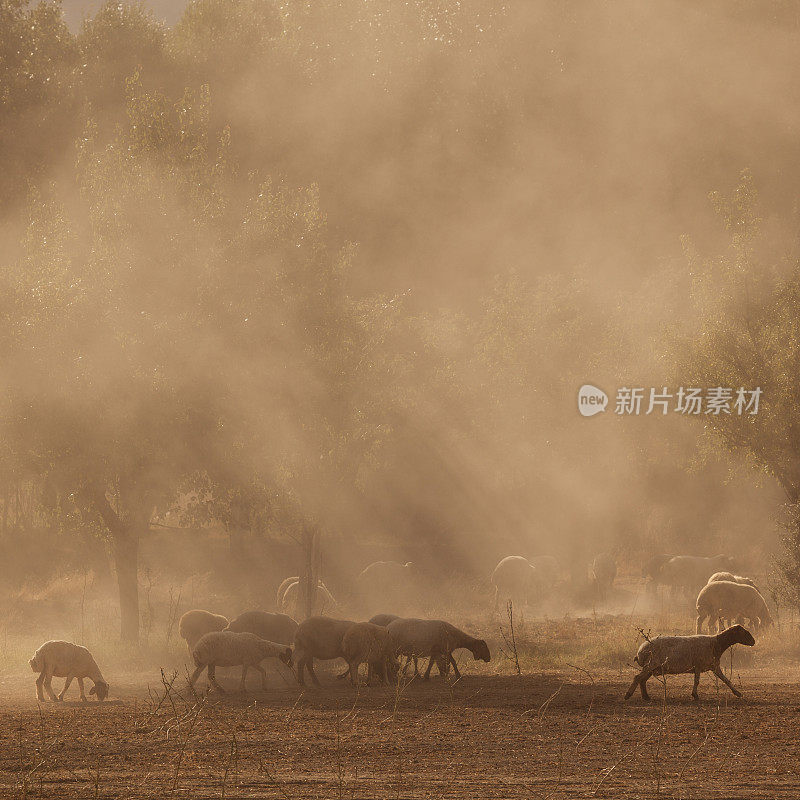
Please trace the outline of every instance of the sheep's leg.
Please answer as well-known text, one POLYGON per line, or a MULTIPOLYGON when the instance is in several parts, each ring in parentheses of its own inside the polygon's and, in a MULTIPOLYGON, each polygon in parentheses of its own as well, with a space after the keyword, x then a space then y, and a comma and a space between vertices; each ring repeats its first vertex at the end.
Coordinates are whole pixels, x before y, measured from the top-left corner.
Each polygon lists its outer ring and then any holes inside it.
POLYGON ((205 665, 201 665, 196 668, 191 677, 189 682, 191 688, 193 688, 197 680, 202 672, 205 668, 205 665))
POLYGON ((414 668, 414 677, 418 677, 420 675, 418 667, 418 656, 414 654, 413 658, 414 668))
POLYGON ((243 694, 246 693, 246 678, 248 670, 248 665, 243 662, 242 669, 240 687, 239 691, 243 694))
POLYGON ((297 660, 297 678, 298 682, 301 686, 305 686, 304 677, 305 661, 302 657, 297 660))
POLYGON ((52 675, 48 673, 45 677, 44 682, 44 689, 48 696, 52 701, 57 702, 58 699, 53 691, 52 686, 52 675))
POLYGON ((500 591, 498 586, 495 586, 494 599, 494 612, 497 613, 499 608, 499 593, 500 591))
POLYGON ((215 674, 215 665, 209 664, 207 668, 208 676, 210 684, 222 694, 227 694, 226 690, 217 682, 215 674))
POLYGON ((353 662, 349 662, 349 672, 351 685, 358 686, 359 681, 358 670, 359 666, 359 662, 355 661, 353 662))
POLYGON ((314 671, 313 666, 313 657, 309 657, 306 663, 306 667, 316 687, 320 687, 320 683, 314 671))
POLYGON ((79 688, 80 694, 80 700, 83 702, 88 702, 84 690, 84 682, 82 677, 78 677, 77 680, 79 688))
POLYGON ((695 669, 694 676, 694 681, 692 693, 692 697, 695 701, 699 699, 698 693, 698 689, 700 678, 700 674, 701 674, 699 669, 695 669))
POLYGON ((736 697, 741 698, 742 694, 735 688, 724 674, 721 669, 718 663, 716 663, 712 670, 715 675, 726 684, 736 697))
POLYGON ((461 679, 461 674, 454 659, 452 652, 448 653, 448 659, 453 668, 456 679, 461 679))
POLYGON ((74 677, 74 676, 70 674, 66 678, 64 686, 61 692, 58 697, 59 700, 63 701, 65 695, 74 677))
POLYGON ((637 674, 634 678, 631 684, 624 697, 625 700, 629 699, 634 693, 639 683, 640 678, 642 674, 637 674))
MULTIPOLYGON (((699 635, 702 629, 702 625, 707 615, 703 612, 698 612, 696 619, 696 634, 699 635)), ((711 624, 711 620, 709 620, 709 628, 711 624)))
POLYGON ((639 680, 639 684, 641 695, 644 700, 649 701, 650 699, 646 686, 647 681, 652 674, 650 671, 642 673, 639 680))
POLYGON ((36 688, 37 698, 40 702, 45 700, 43 692, 43 685, 45 674, 43 671, 36 680, 36 688))
POLYGON ((267 683, 266 670, 261 664, 257 664, 253 667, 261 674, 261 685, 263 691, 267 691, 268 686, 267 683))
POLYGON ((426 681, 430 679, 430 673, 435 660, 436 660, 436 653, 432 652, 430 655, 428 665, 423 678, 426 681))

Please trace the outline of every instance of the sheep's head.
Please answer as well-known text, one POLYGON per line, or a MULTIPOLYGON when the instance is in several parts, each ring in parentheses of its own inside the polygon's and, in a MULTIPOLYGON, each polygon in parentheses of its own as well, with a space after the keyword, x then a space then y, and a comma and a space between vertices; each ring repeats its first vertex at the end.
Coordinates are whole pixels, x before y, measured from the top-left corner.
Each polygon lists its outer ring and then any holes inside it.
POLYGON ((741 625, 737 624, 727 629, 726 633, 728 633, 733 643, 740 644, 747 646, 752 646, 755 644, 755 640, 751 633, 741 625))
POLYGON ((93 694, 97 696, 98 701, 102 702, 108 695, 109 691, 109 685, 103 681, 97 681, 94 686, 90 689, 89 694, 93 694))
POLYGON ((283 652, 278 655, 279 659, 291 669, 293 666, 292 650, 289 646, 283 652))
POLYGON ((35 655, 33 658, 29 660, 29 664, 33 672, 42 672, 42 667, 37 660, 35 655))
POLYGON ((475 660, 482 660, 485 662, 490 662, 491 658, 490 652, 486 640, 478 639, 475 641, 470 649, 475 660))

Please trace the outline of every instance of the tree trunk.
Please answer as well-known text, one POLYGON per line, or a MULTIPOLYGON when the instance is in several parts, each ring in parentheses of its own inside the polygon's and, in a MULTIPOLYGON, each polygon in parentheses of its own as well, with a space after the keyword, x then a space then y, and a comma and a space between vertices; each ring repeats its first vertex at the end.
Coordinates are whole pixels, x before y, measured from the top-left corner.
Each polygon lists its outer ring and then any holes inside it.
POLYGON ((139 531, 126 526, 124 530, 113 534, 113 551, 119 594, 121 629, 121 637, 123 641, 136 643, 139 639, 139 627, 140 623, 139 606, 138 565, 139 531))
POLYGON ((152 513, 152 506, 136 493, 132 492, 129 497, 138 499, 129 501, 129 506, 123 516, 117 513, 108 501, 104 486, 92 489, 92 497, 94 504, 112 536, 112 548, 119 592, 121 627, 121 639, 127 642, 138 642, 140 622, 139 608, 138 567, 139 540, 141 531, 146 530, 152 513))

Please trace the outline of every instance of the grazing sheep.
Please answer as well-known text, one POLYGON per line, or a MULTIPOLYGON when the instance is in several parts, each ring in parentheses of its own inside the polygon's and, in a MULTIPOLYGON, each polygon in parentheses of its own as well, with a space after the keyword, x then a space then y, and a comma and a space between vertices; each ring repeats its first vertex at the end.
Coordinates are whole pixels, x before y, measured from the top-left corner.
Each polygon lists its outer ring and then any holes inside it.
POLYGON ((312 616, 301 622, 295 636, 295 658, 297 665, 297 678, 300 685, 304 685, 304 670, 306 668, 316 686, 320 685, 313 668, 314 659, 327 660, 345 657, 342 647, 342 640, 347 631, 356 623, 352 621, 342 620, 321 616, 312 616))
POLYGON ((190 679, 192 688, 203 670, 207 668, 209 681, 217 690, 224 694, 225 690, 217 682, 215 674, 216 667, 242 666, 240 691, 245 693, 245 683, 248 669, 252 667, 261 674, 262 688, 267 689, 266 672, 260 663, 267 658, 278 658, 289 667, 292 668, 292 651, 290 647, 263 639, 252 633, 225 631, 206 633, 196 644, 192 654, 196 668, 190 679))
POLYGON ((179 622, 179 634, 186 641, 190 652, 202 636, 208 633, 223 630, 228 624, 228 619, 221 615, 214 614, 208 611, 198 609, 194 609, 183 614, 179 622))
POLYGON ((609 553, 601 553, 594 558, 589 567, 588 576, 594 590, 598 597, 605 598, 612 590, 617 571, 616 559, 609 553))
POLYGON ((650 700, 646 688, 646 682, 653 675, 665 675, 694 673, 693 699, 698 700, 697 690, 701 673, 711 671, 730 688, 737 697, 742 697, 741 693, 731 684, 720 668, 720 659, 723 653, 734 644, 752 646, 756 643, 750 632, 740 625, 735 625, 715 635, 673 636, 659 637, 651 641, 644 642, 639 649, 635 660, 642 668, 641 672, 635 676, 631 685, 625 695, 626 700, 631 698, 638 684, 643 699, 650 700))
MULTIPOLYGON (((298 616, 300 609, 301 600, 300 595, 300 583, 299 580, 289 584, 284 593, 280 609, 285 612, 294 616, 298 616)), ((336 608, 338 604, 333 596, 322 581, 319 580, 313 606, 313 610, 320 614, 324 611, 330 611, 336 608)))
POLYGON ((489 662, 491 658, 489 649, 485 640, 475 638, 446 622, 441 620, 399 619, 389 624, 387 629, 396 653, 408 656, 429 656, 429 661, 424 677, 425 681, 429 679, 432 666, 436 661, 440 674, 444 674, 448 663, 452 665, 457 678, 462 677, 452 655, 453 651, 462 648, 469 649, 475 659, 489 662))
POLYGON ((373 676, 376 675, 381 683, 396 676, 399 669, 392 644, 386 627, 367 622, 352 624, 342 637, 342 653, 349 666, 350 681, 354 685, 358 685, 358 670, 361 663, 368 663, 368 675, 367 684, 371 682, 373 676))
POLYGON ((77 679, 81 701, 86 702, 87 698, 84 692, 84 678, 89 678, 94 684, 89 693, 97 696, 98 701, 103 701, 108 695, 109 687, 90 652, 84 647, 65 641, 48 641, 39 647, 29 662, 32 671, 40 673, 36 681, 37 700, 44 701, 43 687, 51 701, 62 700, 73 679, 77 679), (54 676, 67 678, 60 694, 56 697, 52 689, 51 681, 54 676))
POLYGON ((717 572, 709 577, 707 583, 726 581, 748 585, 752 586, 754 588, 758 588, 755 582, 752 578, 739 576, 729 572, 717 572))
POLYGON ((511 600, 515 606, 523 607, 539 589, 538 571, 526 558, 519 556, 507 556, 498 563, 492 574, 491 581, 495 588, 494 599, 494 610, 497 611, 501 597, 505 600, 511 600))
POLYGON ((293 643, 295 634, 298 627, 297 622, 288 615, 282 614, 253 610, 244 612, 231 621, 225 630, 251 633, 263 639, 281 644, 289 645, 293 643))
POLYGON ((722 619, 746 620, 754 627, 771 625, 773 621, 765 601, 759 592, 753 586, 727 581, 716 581, 705 586, 699 593, 696 603, 697 616, 696 621, 696 633, 700 633, 704 619, 708 618, 709 631, 714 623, 719 631, 722 619))
POLYGON ((676 590, 682 590, 688 592, 697 592, 707 583, 709 576, 718 571, 725 570, 729 571, 735 568, 735 559, 724 554, 709 558, 690 556, 675 556, 661 566, 660 573, 660 582, 676 590))

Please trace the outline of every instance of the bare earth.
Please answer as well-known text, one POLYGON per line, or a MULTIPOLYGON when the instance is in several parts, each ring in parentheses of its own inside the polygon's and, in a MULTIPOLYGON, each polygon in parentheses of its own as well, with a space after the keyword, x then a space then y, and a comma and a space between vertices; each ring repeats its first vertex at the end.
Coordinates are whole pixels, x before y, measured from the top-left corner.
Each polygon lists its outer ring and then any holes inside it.
MULTIPOLYGON (((175 680, 175 692, 168 695, 159 684, 144 692, 142 676, 128 676, 129 683, 114 687, 111 701, 102 705, 73 702, 36 704, 32 679, 0 682, 0 797, 231 798, 512 798, 561 797, 800 798, 800 690, 794 679, 753 671, 744 676, 735 676, 746 696, 739 702, 708 674, 702 679, 700 704, 690 702, 691 677, 670 678, 666 705, 660 683, 651 680, 652 703, 621 700, 628 683, 622 676, 591 677, 581 673, 514 676, 468 675, 452 686, 437 678, 426 684, 417 680, 399 692, 385 688, 363 688, 358 691, 322 672, 323 689, 302 691, 272 673, 270 692, 192 698, 182 677, 175 680)), ((227 675, 226 684, 235 688, 235 674, 227 675)))

